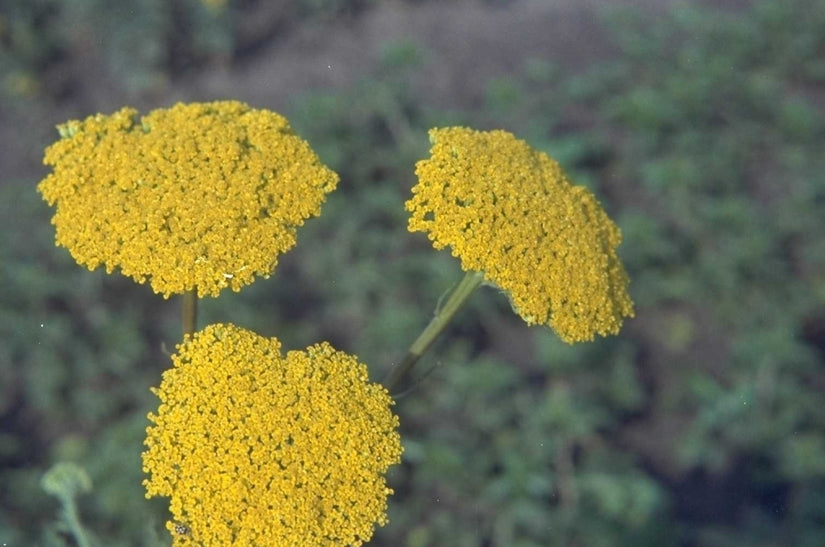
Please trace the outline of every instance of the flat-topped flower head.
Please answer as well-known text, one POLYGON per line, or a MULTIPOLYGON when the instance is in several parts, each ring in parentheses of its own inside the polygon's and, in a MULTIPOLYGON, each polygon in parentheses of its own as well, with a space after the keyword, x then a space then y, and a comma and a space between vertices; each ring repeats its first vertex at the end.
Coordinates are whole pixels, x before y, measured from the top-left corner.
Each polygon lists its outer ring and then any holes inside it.
POLYGON ((397 417, 391 412, 392 400, 383 386, 368 382, 366 367, 353 356, 334 350, 327 342, 282 355, 280 342, 228 324, 208 326, 178 346, 173 367, 165 372, 157 394, 161 401, 157 414, 151 414, 143 460, 147 496, 168 496, 174 520, 167 523, 175 546, 233 546, 358 545, 371 539, 376 524, 386 524, 387 496, 393 493, 384 480, 388 467, 400 461, 401 449, 397 417))
POLYGON ((43 198, 55 208, 56 243, 67 248, 78 263, 92 269, 103 265, 110 274, 115 269, 143 284, 147 279, 155 292, 166 296, 196 289, 199 296, 215 296, 226 286, 238 291, 259 276, 267 277, 277 265, 279 255, 295 245, 297 228, 308 218, 319 214, 327 193, 337 187, 338 175, 323 165, 306 142, 294 134, 286 119, 271 111, 254 109, 235 100, 206 103, 178 104, 168 109, 157 109, 139 119, 136 110, 126 107, 111 115, 98 115, 58 126, 62 138, 47 149, 43 162, 54 169, 38 186, 43 198))
POLYGON ((436 250, 449 246, 465 271, 483 272, 486 280, 498 286, 507 293, 515 309, 527 324, 549 324, 566 342, 592 340, 595 334, 606 335, 618 333, 624 318, 633 316, 633 304, 627 292, 628 277, 615 252, 622 236, 589 189, 571 184, 557 162, 505 131, 483 132, 461 127, 431 129, 431 156, 415 165, 418 182, 406 207, 410 212, 409 231, 426 231, 436 250))

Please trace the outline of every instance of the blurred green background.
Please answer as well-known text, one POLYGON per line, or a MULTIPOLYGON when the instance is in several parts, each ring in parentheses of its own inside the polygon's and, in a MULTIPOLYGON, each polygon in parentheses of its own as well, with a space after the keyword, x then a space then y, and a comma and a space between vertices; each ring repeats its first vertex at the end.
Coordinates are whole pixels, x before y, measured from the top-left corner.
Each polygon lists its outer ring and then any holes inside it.
POLYGON ((181 101, 233 98, 283 113, 341 178, 339 190, 330 196, 320 218, 310 221, 270 279, 202 304, 202 322, 229 321, 281 339, 290 350, 323 340, 359 356, 379 379, 428 321, 439 297, 461 277, 456 259, 432 249, 423 234, 408 234, 403 204, 414 182, 414 162, 428 154, 427 128, 453 124, 508 129, 559 160, 579 183, 589 185, 624 230, 621 254, 629 271, 638 314, 617 337, 567 347, 545 328, 527 328, 495 290, 480 290, 420 367, 434 370, 414 392, 398 401, 405 457, 391 472, 390 525, 377 531, 373 546, 815 546, 825 537, 825 11, 818 0, 697 2, 532 0, 401 1, 335 0, 141 0, 125 3, 96 0, 1 0, 0 5, 0 397, 0 545, 73 545, 59 517, 59 503, 40 488, 42 474, 58 461, 76 462, 90 474, 93 490, 78 499, 81 517, 100 546, 167 546, 165 500, 144 500, 140 464, 145 415, 156 403, 148 388, 157 385, 180 332, 178 304, 124 278, 85 271, 54 243, 49 210, 36 193, 44 147, 57 138, 55 124, 130 104, 146 112, 181 101))

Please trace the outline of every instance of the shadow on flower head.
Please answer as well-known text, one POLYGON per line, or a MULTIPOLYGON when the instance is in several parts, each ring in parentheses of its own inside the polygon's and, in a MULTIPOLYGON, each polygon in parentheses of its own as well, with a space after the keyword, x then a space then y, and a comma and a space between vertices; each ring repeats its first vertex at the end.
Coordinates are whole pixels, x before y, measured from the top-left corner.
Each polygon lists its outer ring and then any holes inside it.
POLYGON ((178 347, 173 368, 165 372, 157 394, 161 402, 157 414, 151 414, 143 458, 147 496, 170 496, 170 510, 175 520, 167 525, 174 538, 174 545, 358 545, 371 538, 375 524, 386 524, 386 497, 392 493, 383 477, 390 466, 400 461, 401 449, 397 418, 391 411, 392 399, 382 386, 368 382, 367 368, 354 357, 335 350, 326 342, 283 355, 277 338, 265 338, 229 324, 217 324, 206 327, 178 347))
POLYGON ((486 280, 506 291, 514 308, 527 323, 550 325, 566 342, 592 340, 595 334, 606 335, 618 333, 624 318, 633 316, 633 304, 627 292, 628 278, 615 250, 621 240, 620 230, 608 217, 592 193, 584 187, 572 185, 557 162, 505 131, 483 132, 461 127, 431 129, 431 156, 417 163, 416 172, 419 180, 406 207, 411 213, 409 230, 427 232, 436 250, 449 246, 465 271, 483 272, 486 280))
POLYGON ((335 189, 339 176, 323 165, 307 143, 294 134, 286 119, 274 112, 254 109, 235 100, 206 103, 178 104, 170 108, 155 110, 138 120, 136 110, 126 107, 111 115, 94 115, 82 121, 71 121, 59 127, 62 138, 48 148, 43 161, 54 169, 37 187, 45 200, 56 209, 52 222, 56 228, 56 243, 69 249, 76 261, 92 270, 103 264, 109 274, 115 269, 143 284, 147 278, 154 291, 167 296, 197 289, 199 296, 215 296, 226 286, 236 291, 260 276, 267 277, 277 265, 279 255, 295 245, 297 228, 309 217, 318 215, 326 194, 335 189))

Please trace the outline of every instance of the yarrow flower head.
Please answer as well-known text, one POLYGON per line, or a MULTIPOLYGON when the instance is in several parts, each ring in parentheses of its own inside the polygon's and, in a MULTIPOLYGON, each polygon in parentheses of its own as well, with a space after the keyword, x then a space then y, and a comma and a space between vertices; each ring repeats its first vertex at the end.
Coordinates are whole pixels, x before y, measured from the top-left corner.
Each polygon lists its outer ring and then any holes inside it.
POLYGON ((319 214, 327 193, 335 189, 339 177, 324 165, 305 141, 295 135, 285 118, 268 110, 256 110, 236 101, 178 104, 168 109, 157 109, 138 119, 136 110, 126 107, 111 115, 97 115, 58 126, 62 138, 46 149, 44 162, 54 169, 37 187, 45 200, 55 208, 56 244, 67 247, 77 262, 93 270, 102 264, 110 274, 116 268, 141 284, 148 279, 154 291, 167 296, 196 289, 199 296, 216 296, 225 286, 237 291, 259 276, 267 277, 277 265, 279 254, 289 250, 296 243, 296 230, 308 218, 319 214))
POLYGON ((371 538, 375 524, 386 524, 386 498, 393 491, 385 485, 387 467, 400 461, 401 448, 397 418, 391 411, 392 399, 382 386, 368 382, 366 367, 354 357, 337 351, 326 342, 282 355, 279 342, 228 324, 215 324, 207 327, 179 345, 173 367, 165 372, 157 393, 161 403, 156 415, 151 413, 142 465, 151 478, 144 481, 148 496, 168 496, 174 521, 166 523, 177 545, 225 546, 359 545, 371 538))
POLYGON ((431 129, 429 134, 432 145, 430 157, 416 164, 418 183, 405 207, 411 212, 409 231, 426 231, 436 250, 449 246, 465 271, 483 272, 486 280, 498 286, 507 293, 516 311, 529 324, 548 324, 567 342, 592 340, 595 333, 605 335, 618 333, 624 318, 633 316, 633 304, 627 292, 628 278, 615 250, 621 240, 620 230, 608 217, 592 193, 584 187, 572 185, 557 162, 505 131, 483 132, 461 127, 431 129))

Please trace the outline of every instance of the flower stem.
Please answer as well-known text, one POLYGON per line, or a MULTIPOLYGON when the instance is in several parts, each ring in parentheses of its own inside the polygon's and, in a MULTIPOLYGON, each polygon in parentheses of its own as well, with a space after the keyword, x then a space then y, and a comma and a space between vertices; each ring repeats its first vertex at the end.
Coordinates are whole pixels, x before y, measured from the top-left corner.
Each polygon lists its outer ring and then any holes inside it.
POLYGON ((61 497, 64 511, 64 517, 79 547, 91 547, 91 544, 82 525, 78 516, 77 509, 73 497, 67 495, 61 497))
POLYGON ((401 362, 392 368, 382 382, 391 393, 397 388, 400 382, 412 369, 423 355, 430 347, 440 333, 444 330, 458 310, 463 306, 470 296, 481 284, 484 277, 482 272, 467 272, 464 277, 452 292, 442 308, 438 309, 430 322, 411 346, 401 362))
POLYGON ((193 335, 197 328, 197 310, 198 298, 196 288, 183 293, 182 311, 183 335, 193 335))

